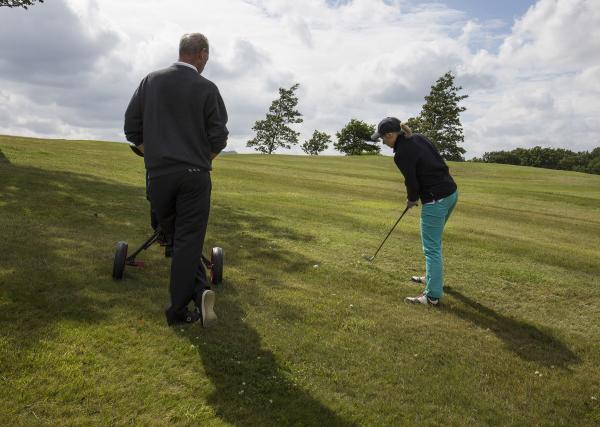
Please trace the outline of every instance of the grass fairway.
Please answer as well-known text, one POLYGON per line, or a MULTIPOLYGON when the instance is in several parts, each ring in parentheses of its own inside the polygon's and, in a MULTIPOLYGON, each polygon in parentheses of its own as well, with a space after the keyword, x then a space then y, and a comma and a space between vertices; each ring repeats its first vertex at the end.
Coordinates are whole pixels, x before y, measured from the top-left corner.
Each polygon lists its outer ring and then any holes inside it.
POLYGON ((213 202, 207 244, 225 249, 225 280, 217 295, 218 326, 205 331, 198 326, 167 328, 162 310, 167 298, 169 263, 156 245, 139 258, 147 262, 145 269, 126 269, 126 279, 118 284, 110 278, 115 241, 127 240, 133 248, 150 234, 148 203, 145 199, 143 163, 124 144, 0 137, 0 425, 233 425, 237 426, 438 425, 599 425, 600 410, 600 176, 490 164, 450 163, 451 170, 460 188, 459 203, 445 233, 446 296, 440 309, 406 305, 402 299, 419 291, 407 278, 424 270, 418 230, 419 209, 408 212, 373 264, 360 259, 363 253, 372 254, 404 207, 405 192, 401 176, 389 157, 318 157, 234 155, 218 157, 213 168, 213 202))

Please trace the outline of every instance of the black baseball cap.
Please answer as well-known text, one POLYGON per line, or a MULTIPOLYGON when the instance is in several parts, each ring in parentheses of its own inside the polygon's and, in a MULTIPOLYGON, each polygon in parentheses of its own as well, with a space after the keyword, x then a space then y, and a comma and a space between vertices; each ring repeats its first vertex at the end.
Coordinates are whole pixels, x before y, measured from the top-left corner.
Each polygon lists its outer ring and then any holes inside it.
POLYGON ((379 140, 384 134, 391 132, 401 132, 401 124, 400 120, 394 117, 387 117, 380 121, 377 127, 377 131, 371 135, 371 140, 375 142, 379 140))

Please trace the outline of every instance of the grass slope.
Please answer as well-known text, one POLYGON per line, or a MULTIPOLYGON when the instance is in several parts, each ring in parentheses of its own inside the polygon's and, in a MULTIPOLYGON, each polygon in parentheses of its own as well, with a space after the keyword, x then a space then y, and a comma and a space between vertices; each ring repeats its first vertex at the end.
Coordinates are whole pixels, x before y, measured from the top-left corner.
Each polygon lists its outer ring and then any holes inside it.
POLYGON ((170 329, 164 322, 162 308, 167 300, 169 264, 157 246, 144 253, 145 269, 126 269, 126 280, 118 284, 110 278, 115 241, 124 239, 136 247, 150 232, 142 162, 124 144, 0 137, 0 425, 9 425, 297 425, 591 425, 600 423, 600 214, 600 176, 490 164, 452 163, 450 167, 460 187, 460 201, 445 233, 447 295, 440 309, 405 305, 402 298, 420 291, 406 279, 424 270, 418 231, 418 209, 408 213, 373 264, 360 259, 362 254, 374 251, 404 206, 405 193, 400 175, 389 157, 354 158, 241 155, 221 156, 213 166, 213 201, 207 246, 221 245, 226 253, 225 281, 216 298, 220 325, 207 331, 195 326, 170 329))

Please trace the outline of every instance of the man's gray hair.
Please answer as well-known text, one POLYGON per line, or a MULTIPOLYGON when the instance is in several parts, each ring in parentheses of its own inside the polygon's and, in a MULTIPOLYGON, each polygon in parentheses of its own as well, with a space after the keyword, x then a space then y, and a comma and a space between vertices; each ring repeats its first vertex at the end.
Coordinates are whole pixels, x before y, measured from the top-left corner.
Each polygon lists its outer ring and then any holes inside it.
POLYGON ((203 49, 208 49, 209 46, 207 38, 201 33, 187 33, 182 36, 180 40, 179 49, 179 56, 184 55, 195 54, 199 53, 203 49))

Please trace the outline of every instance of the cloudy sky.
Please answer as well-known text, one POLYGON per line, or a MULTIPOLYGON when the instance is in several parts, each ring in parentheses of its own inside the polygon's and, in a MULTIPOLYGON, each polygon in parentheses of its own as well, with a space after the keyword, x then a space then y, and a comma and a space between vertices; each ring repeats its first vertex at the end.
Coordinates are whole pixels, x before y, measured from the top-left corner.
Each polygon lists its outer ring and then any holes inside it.
POLYGON ((148 73, 176 61, 179 37, 186 32, 204 32, 211 45, 211 58, 203 74, 218 85, 229 110, 230 148, 246 153, 245 142, 252 137, 252 124, 263 117, 279 88, 299 83, 299 108, 306 121, 297 127, 304 141, 316 129, 333 134, 354 117, 375 124, 382 117, 392 115, 402 119, 417 115, 432 83, 450 69, 469 98, 463 102, 468 110, 462 115, 467 159, 494 150, 540 145, 586 151, 600 145, 600 8, 597 0, 515 0, 493 1, 467 0, 204 0, 48 0, 27 10, 0 8, 0 134, 123 141, 122 122, 124 110, 138 82, 148 73))

